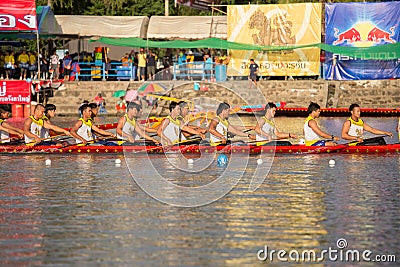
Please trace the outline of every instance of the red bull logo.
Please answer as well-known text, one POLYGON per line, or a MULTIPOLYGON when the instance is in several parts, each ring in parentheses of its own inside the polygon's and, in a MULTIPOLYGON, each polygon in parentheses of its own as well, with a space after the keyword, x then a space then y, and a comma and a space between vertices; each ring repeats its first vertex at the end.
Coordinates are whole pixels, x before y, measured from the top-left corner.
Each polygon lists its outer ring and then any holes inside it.
POLYGON ((374 44, 378 44, 382 42, 389 43, 396 43, 396 40, 392 38, 395 36, 395 26, 391 27, 389 32, 381 29, 372 24, 368 23, 357 23, 351 28, 345 31, 340 33, 339 29, 334 28, 334 37, 337 39, 331 44, 336 45, 345 43, 349 44, 353 44, 356 46, 363 47, 370 46, 374 44))
POLYGON ((339 29, 335 28, 334 29, 335 32, 334 35, 337 39, 337 40, 333 42, 333 45, 341 44, 347 41, 347 43, 353 43, 359 41, 361 41, 361 35, 354 27, 340 34, 337 33, 339 33, 339 29))
POLYGON ((374 43, 379 43, 382 41, 384 41, 390 43, 396 43, 396 41, 392 38, 390 37, 393 37, 395 33, 395 31, 394 33, 395 27, 391 27, 390 29, 390 33, 380 29, 376 27, 374 27, 369 33, 367 39, 369 41, 376 42, 374 43))

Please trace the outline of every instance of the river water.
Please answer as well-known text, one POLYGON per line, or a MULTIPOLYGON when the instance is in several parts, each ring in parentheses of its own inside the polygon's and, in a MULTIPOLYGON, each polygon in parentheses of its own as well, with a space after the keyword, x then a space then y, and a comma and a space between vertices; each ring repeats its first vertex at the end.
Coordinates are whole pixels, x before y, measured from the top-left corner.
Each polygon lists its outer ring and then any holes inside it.
MULTIPOLYGON (((188 165, 186 160, 177 155, 136 155, 0 155, 0 266, 266 266, 283 266, 295 260, 296 252, 313 251, 322 257, 323 261, 309 260, 299 264, 314 266, 376 266, 377 262, 367 262, 368 258, 375 261, 376 256, 392 260, 395 255, 397 262, 388 262, 383 266, 398 266, 400 258, 400 180, 400 155, 280 155, 265 158, 263 164, 257 165, 258 156, 232 155, 227 166, 219 166, 211 157, 206 168, 198 169, 200 159, 194 158, 194 166, 188 165), (223 177, 238 177, 233 189, 210 203, 189 207, 176 205, 182 198, 185 188, 192 188, 193 198, 200 203, 218 190, 212 188, 199 194, 195 191, 223 177), (157 190, 149 195, 140 178, 152 179, 154 170, 172 183, 182 187, 174 190, 171 185, 153 184, 157 190), (267 169, 264 179, 255 192, 248 189, 253 175, 259 167, 267 169), (350 250, 359 252, 361 260, 346 262, 344 255, 350 250), (273 251, 283 250, 287 253, 279 258, 273 251), (47 158, 52 161, 51 167, 44 164, 47 158), (333 167, 327 163, 332 159, 336 161, 333 167), (164 196, 163 202, 156 200, 157 196, 164 196), (320 253, 324 250, 332 251, 330 255, 320 253), (121 159, 121 164, 115 165, 115 159, 121 159)), ((395 132, 395 118, 368 118, 369 124, 395 132)), ((276 118, 282 130, 296 132, 300 123, 294 118, 276 118)), ((343 118, 321 119, 321 125, 335 134, 334 127, 343 123, 343 118)), ((394 137, 387 142, 398 142, 394 137)))

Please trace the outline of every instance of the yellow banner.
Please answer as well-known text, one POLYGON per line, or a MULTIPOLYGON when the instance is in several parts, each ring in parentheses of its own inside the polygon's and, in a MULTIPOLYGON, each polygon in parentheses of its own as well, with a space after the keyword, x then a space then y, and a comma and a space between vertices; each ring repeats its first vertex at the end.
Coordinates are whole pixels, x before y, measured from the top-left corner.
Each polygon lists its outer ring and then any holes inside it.
MULTIPOLYGON (((227 37, 228 41, 268 46, 286 46, 319 43, 321 42, 321 19, 322 5, 319 3, 302 3, 298 4, 256 5, 244 5, 228 6, 228 30, 227 37)), ((228 75, 248 75, 249 71, 250 59, 254 59, 259 66, 258 76, 312 76, 319 75, 320 61, 320 48, 308 48, 306 49, 285 50, 277 51, 256 51, 230 50, 231 59, 229 64, 231 68, 228 68, 228 75)))

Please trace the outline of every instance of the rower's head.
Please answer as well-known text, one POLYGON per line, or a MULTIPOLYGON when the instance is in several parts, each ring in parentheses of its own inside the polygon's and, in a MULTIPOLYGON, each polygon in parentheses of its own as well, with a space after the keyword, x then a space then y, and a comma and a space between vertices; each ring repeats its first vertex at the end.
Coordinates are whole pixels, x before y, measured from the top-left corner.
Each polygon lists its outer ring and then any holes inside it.
POLYGON ((277 108, 276 104, 272 102, 268 102, 265 107, 265 115, 269 115, 270 117, 274 117, 276 112, 276 108, 277 108))
POLYGON ((53 104, 46 104, 45 109, 45 115, 47 118, 51 118, 55 116, 56 106, 53 104))
POLYGON ((222 103, 220 103, 218 107, 216 112, 217 116, 219 116, 223 119, 225 119, 229 117, 229 115, 230 105, 228 103, 224 102, 222 103))
POLYGON ((90 103, 88 104, 91 109, 92 113, 91 117, 93 118, 97 116, 98 112, 98 105, 95 103, 90 103))
POLYGON ((90 104, 84 104, 82 105, 81 105, 79 109, 82 117, 85 120, 90 119, 92 114, 92 111, 90 106, 88 105, 90 104))
POLYGON ((1 108, 0 109, 0 118, 5 119, 7 119, 8 118, 10 113, 7 111, 1 108))
POLYGON ((174 118, 178 116, 179 114, 180 116, 180 107, 177 102, 173 101, 172 101, 169 106, 170 114, 170 116, 174 118))
POLYGON ((184 101, 180 101, 178 104, 180 108, 180 115, 184 117, 188 114, 189 110, 189 108, 188 103, 184 101))
POLYGON ((311 102, 309 106, 308 107, 307 113, 308 115, 314 117, 312 118, 316 118, 319 117, 320 113, 320 107, 317 103, 311 102))
POLYGON ((130 102, 127 107, 127 113, 129 117, 138 117, 138 115, 139 115, 142 108, 142 106, 134 102, 130 102))
POLYGON ((359 105, 357 104, 351 104, 349 108, 349 110, 353 118, 356 119, 360 118, 361 114, 361 110, 359 105))
POLYGON ((34 119, 39 119, 43 117, 44 116, 45 108, 42 104, 37 104, 34 109, 34 115, 32 115, 36 118, 34 119))

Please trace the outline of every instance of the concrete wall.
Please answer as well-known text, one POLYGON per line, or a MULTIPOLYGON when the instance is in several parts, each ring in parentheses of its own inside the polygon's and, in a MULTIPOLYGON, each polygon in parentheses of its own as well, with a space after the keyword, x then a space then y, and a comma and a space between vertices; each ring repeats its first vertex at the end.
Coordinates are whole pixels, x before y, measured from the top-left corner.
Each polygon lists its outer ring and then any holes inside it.
MULTIPOLYGON (((359 103, 362 107, 377 108, 400 108, 400 80, 353 81, 297 80, 295 81, 261 81, 257 82, 257 88, 248 81, 230 81, 215 83, 199 82, 200 88, 209 90, 194 91, 194 82, 182 81, 156 81, 165 87, 169 96, 184 99, 192 99, 203 108, 210 109, 215 108, 217 101, 228 101, 232 106, 243 105, 252 105, 263 104, 267 101, 278 102, 286 102, 288 107, 307 107, 310 101, 317 102, 323 107, 347 107, 352 103, 359 103)), ((66 90, 56 91, 53 97, 48 102, 57 105, 57 114, 76 116, 78 107, 84 99, 91 101, 100 91, 106 99, 108 114, 115 114, 115 104, 117 100, 111 96, 116 90, 137 89, 144 83, 124 81, 118 82, 104 81, 66 82, 66 90)))

